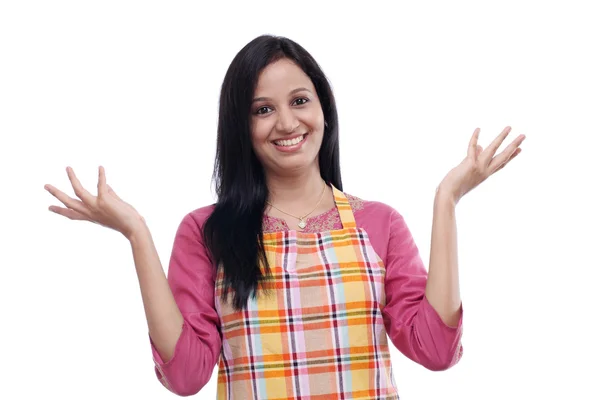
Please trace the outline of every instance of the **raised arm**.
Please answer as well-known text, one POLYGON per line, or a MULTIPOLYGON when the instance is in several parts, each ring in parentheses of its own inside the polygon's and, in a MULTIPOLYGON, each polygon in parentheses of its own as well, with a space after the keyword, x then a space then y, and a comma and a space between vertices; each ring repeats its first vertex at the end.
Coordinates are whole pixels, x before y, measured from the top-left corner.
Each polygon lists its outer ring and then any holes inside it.
POLYGON ((410 359, 431 370, 445 370, 457 363, 462 355, 461 337, 462 333, 462 304, 458 310, 456 322, 451 324, 446 323, 439 312, 434 308, 426 295, 428 276, 417 246, 403 217, 398 212, 392 212, 389 227, 390 231, 386 257, 386 279, 385 283, 386 303, 383 313, 387 333, 397 349, 410 359))
POLYGON ((214 283, 215 275, 206 249, 201 239, 199 224, 196 215, 187 214, 181 223, 177 231, 170 260, 167 280, 155 267, 154 258, 150 236, 142 233, 140 237, 132 246, 138 249, 139 266, 137 268, 147 313, 150 342, 157 376, 163 385, 175 394, 186 396, 199 392, 210 379, 220 354, 221 340, 218 315, 214 305, 214 283))
POLYGON ((51 205, 48 210, 72 220, 87 221, 118 231, 129 240, 132 248, 135 266, 138 277, 149 330, 149 335, 157 375, 165 387, 178 395, 189 395, 197 393, 209 380, 220 353, 221 340, 217 313, 214 306, 214 271, 201 238, 199 225, 210 211, 208 207, 186 215, 178 228, 173 248, 167 277, 164 272, 149 230, 143 217, 129 204, 121 199, 107 183, 104 167, 99 166, 98 193, 95 197, 81 185, 72 168, 67 167, 67 173, 77 197, 73 198, 48 183, 44 188, 66 206, 62 207, 51 205))

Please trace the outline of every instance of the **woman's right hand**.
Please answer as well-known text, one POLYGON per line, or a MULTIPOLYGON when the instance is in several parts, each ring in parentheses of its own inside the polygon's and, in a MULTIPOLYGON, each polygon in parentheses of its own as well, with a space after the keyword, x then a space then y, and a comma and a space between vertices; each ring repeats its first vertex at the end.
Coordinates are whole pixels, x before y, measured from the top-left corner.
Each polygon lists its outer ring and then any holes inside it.
POLYGON ((47 184, 43 187, 67 207, 50 206, 48 210, 73 220, 86 220, 115 230, 123 234, 126 238, 130 239, 136 230, 145 225, 145 220, 132 206, 121 199, 106 182, 105 169, 99 166, 98 195, 94 196, 84 189, 71 167, 67 167, 67 173, 75 193, 79 199, 72 198, 51 185, 47 184))

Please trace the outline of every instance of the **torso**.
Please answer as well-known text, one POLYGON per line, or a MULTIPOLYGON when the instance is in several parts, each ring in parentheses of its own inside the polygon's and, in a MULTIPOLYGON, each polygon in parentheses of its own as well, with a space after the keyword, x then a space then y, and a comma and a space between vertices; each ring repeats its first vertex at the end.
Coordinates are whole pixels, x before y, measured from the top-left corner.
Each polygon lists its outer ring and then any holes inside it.
POLYGON ((341 397, 384 400, 398 399, 391 363, 385 328, 381 311, 385 302, 384 277, 386 267, 373 248, 366 232, 357 227, 353 212, 362 207, 362 201, 338 191, 334 207, 308 218, 305 230, 297 229, 297 220, 266 215, 264 219, 264 244, 273 275, 257 298, 250 297, 246 311, 234 311, 228 301, 222 301, 222 271, 215 280, 215 305, 220 318, 223 338, 218 377, 218 400, 278 398, 282 399, 313 398, 336 399, 341 397))

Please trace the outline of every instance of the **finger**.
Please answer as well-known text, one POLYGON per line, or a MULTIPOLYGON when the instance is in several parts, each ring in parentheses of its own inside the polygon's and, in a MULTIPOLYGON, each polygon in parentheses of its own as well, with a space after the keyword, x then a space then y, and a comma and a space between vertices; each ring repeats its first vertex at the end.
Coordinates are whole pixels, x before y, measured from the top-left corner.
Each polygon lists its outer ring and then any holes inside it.
POLYGON ((496 138, 481 154, 482 159, 485 165, 489 165, 490 162, 493 156, 496 152, 502 143, 506 138, 510 132, 512 128, 508 125, 496 138))
POLYGON ((68 219, 75 220, 85 220, 90 221, 87 217, 76 211, 71 209, 55 206, 49 206, 49 211, 53 212, 60 215, 67 217, 68 219))
POLYGON ((87 213, 88 209, 81 201, 72 198, 63 192, 57 189, 51 185, 45 185, 45 189, 62 203, 69 208, 83 214, 87 213))
POLYGON ((483 150, 482 146, 478 145, 477 144, 477 149, 476 154, 478 158, 479 156, 483 150))
POLYGON ((75 193, 83 202, 86 205, 91 206, 95 206, 95 197, 85 189, 83 187, 71 167, 67 167, 67 173, 75 193))
POLYGON ((474 159, 478 158, 477 157, 477 153, 478 143, 477 145, 480 129, 481 128, 476 128, 473 134, 469 143, 468 152, 468 157, 474 159))
POLYGON ((513 156, 515 152, 525 139, 525 135, 521 135, 515 139, 506 149, 495 157, 490 164, 490 169, 494 172, 500 165, 505 163, 513 156))
POLYGON ((493 173, 497 172, 502 169, 512 160, 519 154, 521 153, 521 148, 517 148, 507 161, 505 162, 493 172, 493 173))
POLYGON ((521 153, 521 149, 517 149, 504 164, 503 164, 496 170, 493 172, 495 173, 499 171, 503 168, 507 166, 509 162, 511 162, 515 157, 521 153))
POLYGON ((105 194, 109 192, 108 186, 106 182, 106 177, 105 170, 103 166, 99 166, 99 170, 98 185, 97 184, 98 191, 98 195, 105 194))

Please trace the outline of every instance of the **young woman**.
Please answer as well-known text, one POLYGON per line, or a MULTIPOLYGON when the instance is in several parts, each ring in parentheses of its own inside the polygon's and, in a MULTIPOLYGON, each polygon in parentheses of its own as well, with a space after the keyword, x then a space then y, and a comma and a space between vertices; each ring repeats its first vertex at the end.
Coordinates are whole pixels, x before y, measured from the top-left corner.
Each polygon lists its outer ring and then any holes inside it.
POLYGON ((91 221, 121 232, 131 243, 149 329, 149 339, 157 376, 165 387, 178 395, 196 394, 209 380, 218 363, 218 399, 328 398, 398 399, 387 338, 408 358, 431 370, 445 370, 461 359, 462 308, 458 278, 455 209, 459 199, 517 156, 525 136, 521 135, 499 154, 494 155, 511 130, 508 126, 485 151, 477 144, 479 128, 472 135, 465 159, 445 176, 435 194, 429 272, 425 268, 403 216, 389 206, 343 192, 339 162, 338 123, 335 99, 326 77, 310 54, 298 44, 284 37, 260 36, 246 45, 233 60, 227 72, 221 91, 215 173, 218 202, 187 213, 178 228, 166 278, 144 219, 107 184, 104 168, 100 166, 97 197, 85 190, 70 167, 66 169, 78 200, 47 184, 46 189, 67 207, 50 206, 50 210, 71 219, 91 221))

